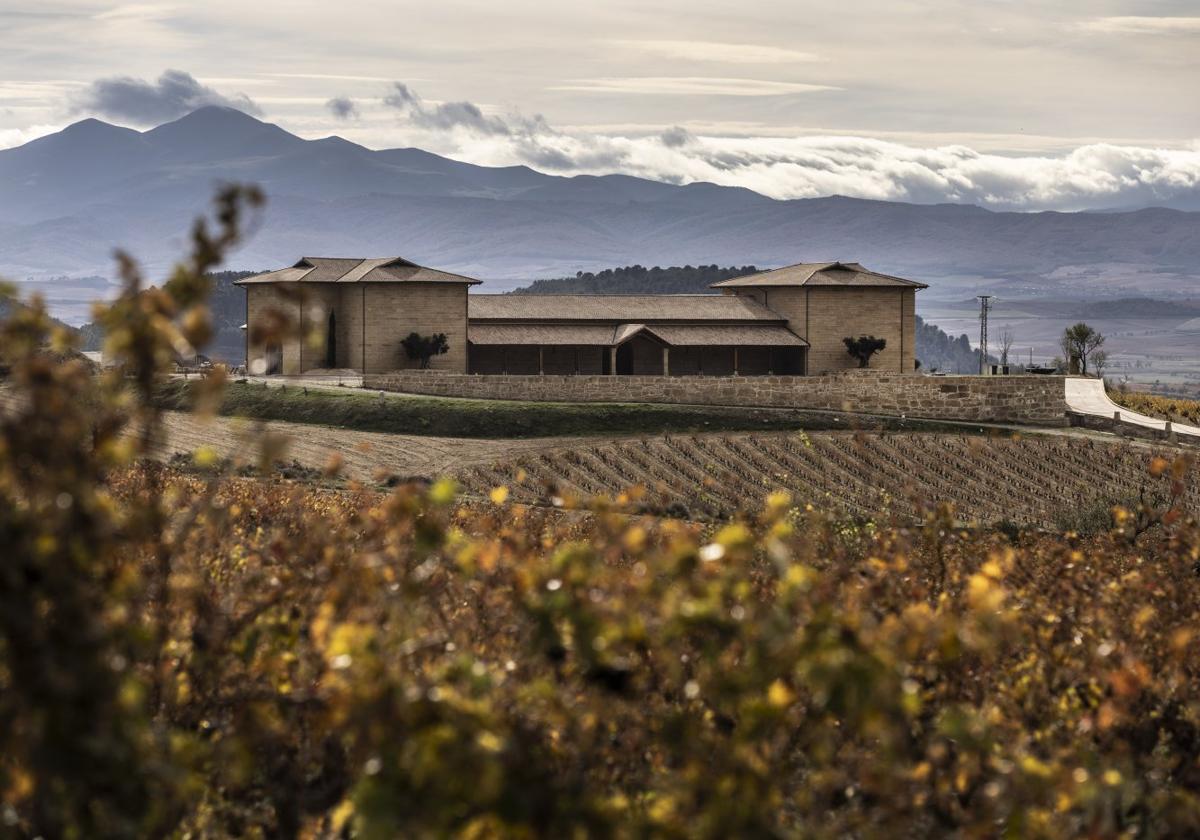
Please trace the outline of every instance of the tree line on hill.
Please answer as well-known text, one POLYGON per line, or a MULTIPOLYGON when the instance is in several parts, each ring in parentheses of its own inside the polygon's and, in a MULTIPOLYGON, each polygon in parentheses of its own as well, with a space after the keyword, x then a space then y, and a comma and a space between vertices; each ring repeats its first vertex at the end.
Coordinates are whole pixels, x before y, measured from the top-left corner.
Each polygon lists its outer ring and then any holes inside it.
POLYGON ((722 267, 715 265, 655 267, 649 268, 636 265, 605 269, 598 272, 579 272, 573 277, 534 280, 529 286, 514 290, 514 294, 664 294, 709 293, 711 284, 759 272, 755 265, 722 267))
MULTIPOLYGON (((213 339, 205 350, 205 354, 217 359, 239 363, 243 360, 245 341, 241 326, 245 321, 245 296, 243 290, 234 285, 235 281, 261 272, 254 271, 221 271, 207 274, 207 278, 211 281, 211 292, 209 304, 213 327, 213 339)), ((91 351, 99 351, 103 343, 103 333, 99 325, 89 322, 79 327, 81 349, 91 351)))

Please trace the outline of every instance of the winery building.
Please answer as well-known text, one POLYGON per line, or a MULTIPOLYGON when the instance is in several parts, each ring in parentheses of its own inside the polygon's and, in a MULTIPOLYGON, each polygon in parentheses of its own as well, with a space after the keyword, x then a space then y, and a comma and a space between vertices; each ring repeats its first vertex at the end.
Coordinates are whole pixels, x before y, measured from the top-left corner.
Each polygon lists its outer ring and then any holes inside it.
POLYGON ((843 339, 868 335, 886 340, 886 347, 871 359, 870 368, 901 373, 914 371, 915 293, 925 284, 875 272, 853 262, 804 263, 715 283, 714 294, 666 295, 585 295, 469 294, 476 279, 420 266, 401 258, 353 259, 311 257, 286 268, 237 281, 247 293, 247 359, 250 372, 293 375, 327 369, 349 369, 364 373, 383 373, 421 365, 400 344, 409 335, 445 334, 447 350, 429 360, 430 369, 459 373, 591 375, 808 375, 856 367, 843 339), (270 326, 286 323, 300 328, 286 333, 270 326))

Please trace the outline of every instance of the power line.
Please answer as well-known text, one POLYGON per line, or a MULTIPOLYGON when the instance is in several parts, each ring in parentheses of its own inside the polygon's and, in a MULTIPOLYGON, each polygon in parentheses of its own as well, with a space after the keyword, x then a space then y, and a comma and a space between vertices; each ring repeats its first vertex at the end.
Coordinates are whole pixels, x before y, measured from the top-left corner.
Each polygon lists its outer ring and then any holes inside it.
POLYGON ((980 349, 979 374, 984 375, 987 361, 988 349, 988 314, 995 298, 991 295, 976 295, 980 302, 980 349))

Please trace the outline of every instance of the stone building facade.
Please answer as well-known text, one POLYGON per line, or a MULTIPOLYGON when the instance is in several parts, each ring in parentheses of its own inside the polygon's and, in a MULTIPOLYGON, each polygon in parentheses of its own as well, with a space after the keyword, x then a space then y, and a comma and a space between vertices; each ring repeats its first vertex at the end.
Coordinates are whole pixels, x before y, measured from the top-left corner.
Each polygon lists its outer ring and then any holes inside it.
POLYGON ((447 335, 448 352, 431 358, 430 369, 464 373, 467 365, 467 288, 481 281, 420 266, 400 258, 368 259, 304 258, 291 267, 235 281, 245 288, 247 297, 247 367, 253 373, 296 375, 322 369, 349 369, 364 373, 379 373, 419 366, 405 354, 400 342, 411 333, 447 335))
POLYGON ((846 337, 870 335, 886 340, 886 347, 871 360, 871 369, 905 374, 914 371, 915 294, 924 284, 871 271, 856 263, 809 263, 715 283, 716 295, 468 295, 473 279, 420 266, 401 258, 367 259, 303 258, 293 266, 237 281, 247 292, 247 361, 250 372, 292 375, 333 368, 378 374, 420 366, 400 346, 408 334, 445 334, 449 351, 430 359, 430 369, 451 373, 509 375, 728 376, 795 376, 836 372, 858 366, 843 344, 846 337))

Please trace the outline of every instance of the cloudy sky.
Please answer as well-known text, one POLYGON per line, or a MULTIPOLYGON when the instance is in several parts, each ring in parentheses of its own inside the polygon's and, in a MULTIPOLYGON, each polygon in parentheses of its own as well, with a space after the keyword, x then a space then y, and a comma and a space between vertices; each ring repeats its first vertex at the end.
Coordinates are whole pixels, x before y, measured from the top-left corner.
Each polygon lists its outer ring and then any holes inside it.
POLYGON ((595 0, 589 3, 463 0, 415 3, 392 0, 288 0, 110 3, 97 0, 6 0, 0 8, 0 147, 14 146, 89 115, 143 129, 212 102, 234 105, 306 137, 340 135, 373 148, 415 146, 484 165, 522 163, 558 174, 621 172, 679 182, 702 180, 745 186, 779 198, 840 194, 914 201, 968 201, 1014 209, 1127 206, 1200 196, 1200 0, 968 0, 740 0, 595 0))

